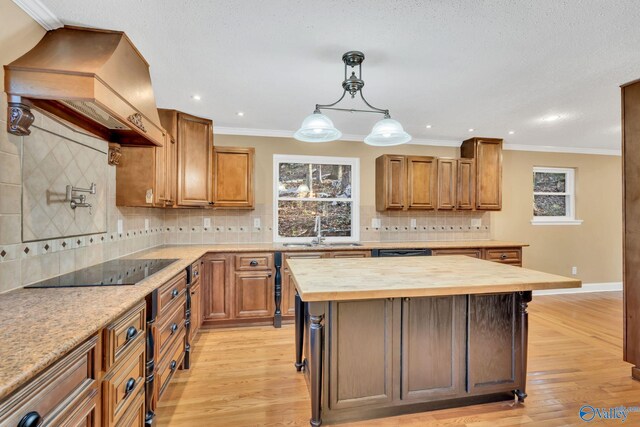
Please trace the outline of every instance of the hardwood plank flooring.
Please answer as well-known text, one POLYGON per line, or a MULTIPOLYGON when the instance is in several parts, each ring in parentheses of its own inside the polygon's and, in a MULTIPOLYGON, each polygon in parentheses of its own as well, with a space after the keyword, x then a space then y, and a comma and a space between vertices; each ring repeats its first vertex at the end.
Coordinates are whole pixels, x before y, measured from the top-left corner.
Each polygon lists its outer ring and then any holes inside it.
MULTIPOLYGON (((630 365, 622 361, 622 292, 601 292, 601 293, 537 296, 529 306, 530 323, 527 398, 525 404, 515 405, 509 401, 414 414, 382 419, 339 424, 343 426, 438 426, 495 427, 520 425, 533 426, 585 425, 578 415, 579 408, 586 403, 595 407, 640 406, 640 383, 630 378, 630 365)), ((253 327, 202 331, 196 339, 191 371, 177 371, 157 410, 157 426, 243 427, 248 426, 307 426, 310 414, 308 394, 304 379, 293 367, 294 331, 290 324, 280 329, 269 327, 253 327)), ((594 421, 588 424, 640 426, 640 413, 630 413, 625 423, 620 420, 594 421)))

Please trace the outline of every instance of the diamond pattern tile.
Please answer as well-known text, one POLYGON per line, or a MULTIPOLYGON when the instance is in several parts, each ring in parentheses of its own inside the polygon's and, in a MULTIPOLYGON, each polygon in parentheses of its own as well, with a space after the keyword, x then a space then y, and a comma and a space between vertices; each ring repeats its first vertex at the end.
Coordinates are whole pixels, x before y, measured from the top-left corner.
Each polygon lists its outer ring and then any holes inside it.
MULTIPOLYGON (((26 166, 23 170, 23 199, 22 203, 23 241, 45 240, 69 236, 93 234, 106 232, 106 221, 108 174, 107 153, 85 146, 82 141, 85 136, 77 133, 77 141, 32 127, 32 134, 24 138, 23 159, 26 166), (95 195, 87 194, 87 201, 92 204, 91 215, 88 208, 71 209, 68 202, 64 201, 67 184, 79 187, 87 188, 94 181, 98 187, 95 195)), ((48 118, 43 118, 46 128, 48 118)), ((50 122, 51 129, 55 129, 55 125, 50 122)))

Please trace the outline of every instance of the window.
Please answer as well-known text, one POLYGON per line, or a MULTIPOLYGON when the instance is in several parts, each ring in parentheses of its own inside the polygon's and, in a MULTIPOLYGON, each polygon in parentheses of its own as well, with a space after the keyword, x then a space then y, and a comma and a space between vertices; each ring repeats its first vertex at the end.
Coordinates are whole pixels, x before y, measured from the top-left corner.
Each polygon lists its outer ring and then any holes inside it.
POLYGON ((570 168, 533 167, 533 215, 532 224, 539 225, 579 225, 583 221, 575 219, 575 170, 570 168))
POLYGON ((316 217, 320 218, 322 235, 328 241, 359 241, 359 158, 349 158, 305 156, 274 155, 274 242, 310 242, 317 234, 315 229, 316 217))

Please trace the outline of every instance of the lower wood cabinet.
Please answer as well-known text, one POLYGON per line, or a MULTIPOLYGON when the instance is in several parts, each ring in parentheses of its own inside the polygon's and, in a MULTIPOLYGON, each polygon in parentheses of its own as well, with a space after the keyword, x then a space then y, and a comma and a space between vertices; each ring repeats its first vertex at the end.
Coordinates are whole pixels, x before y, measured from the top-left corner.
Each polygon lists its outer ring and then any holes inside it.
POLYGON ((283 317, 293 319, 295 315, 295 300, 296 290, 287 264, 287 260, 292 259, 317 259, 326 257, 327 252, 306 252, 292 253, 288 252, 283 254, 282 279, 282 302, 281 309, 283 317))
POLYGON ((203 257, 201 285, 202 287, 202 316, 204 325, 210 325, 216 321, 230 319, 232 316, 231 276, 231 255, 219 254, 208 254, 203 257))
POLYGON ((274 307, 274 291, 273 274, 269 269, 264 271, 249 272, 243 271, 234 273, 234 287, 235 297, 234 314, 235 318, 252 318, 269 317, 273 315, 274 307))
POLYGON ((448 255, 464 255, 472 257, 482 259, 482 249, 478 248, 467 249, 463 248, 458 249, 458 248, 435 249, 431 251, 433 256, 448 255))
POLYGON ((503 248, 454 248, 432 249, 432 256, 449 255, 464 255, 476 258, 522 267, 522 247, 505 247, 503 248))

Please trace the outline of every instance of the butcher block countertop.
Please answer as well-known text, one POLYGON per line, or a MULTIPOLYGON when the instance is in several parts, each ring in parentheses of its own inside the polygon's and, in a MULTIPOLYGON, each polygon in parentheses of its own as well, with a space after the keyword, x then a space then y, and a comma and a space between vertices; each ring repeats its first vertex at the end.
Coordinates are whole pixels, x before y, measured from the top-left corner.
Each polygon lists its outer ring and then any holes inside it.
POLYGON ((126 256, 129 258, 139 258, 150 259, 159 258, 178 259, 176 262, 134 286, 87 287, 36 289, 18 289, 0 295, 0 329, 2 333, 0 340, 0 396, 1 400, 90 337, 119 317, 153 291, 205 254, 211 252, 226 253, 239 252, 290 251, 368 250, 374 248, 444 248, 513 247, 528 246, 522 243, 495 241, 405 242, 365 243, 361 246, 285 247, 279 244, 261 243, 194 245, 172 245, 153 248, 126 256))
POLYGON ((493 293, 502 293, 563 288, 581 288, 581 281, 570 278, 460 255, 455 256, 370 258, 312 259, 288 259, 288 265, 301 299, 306 302, 409 297, 417 297, 493 293))

